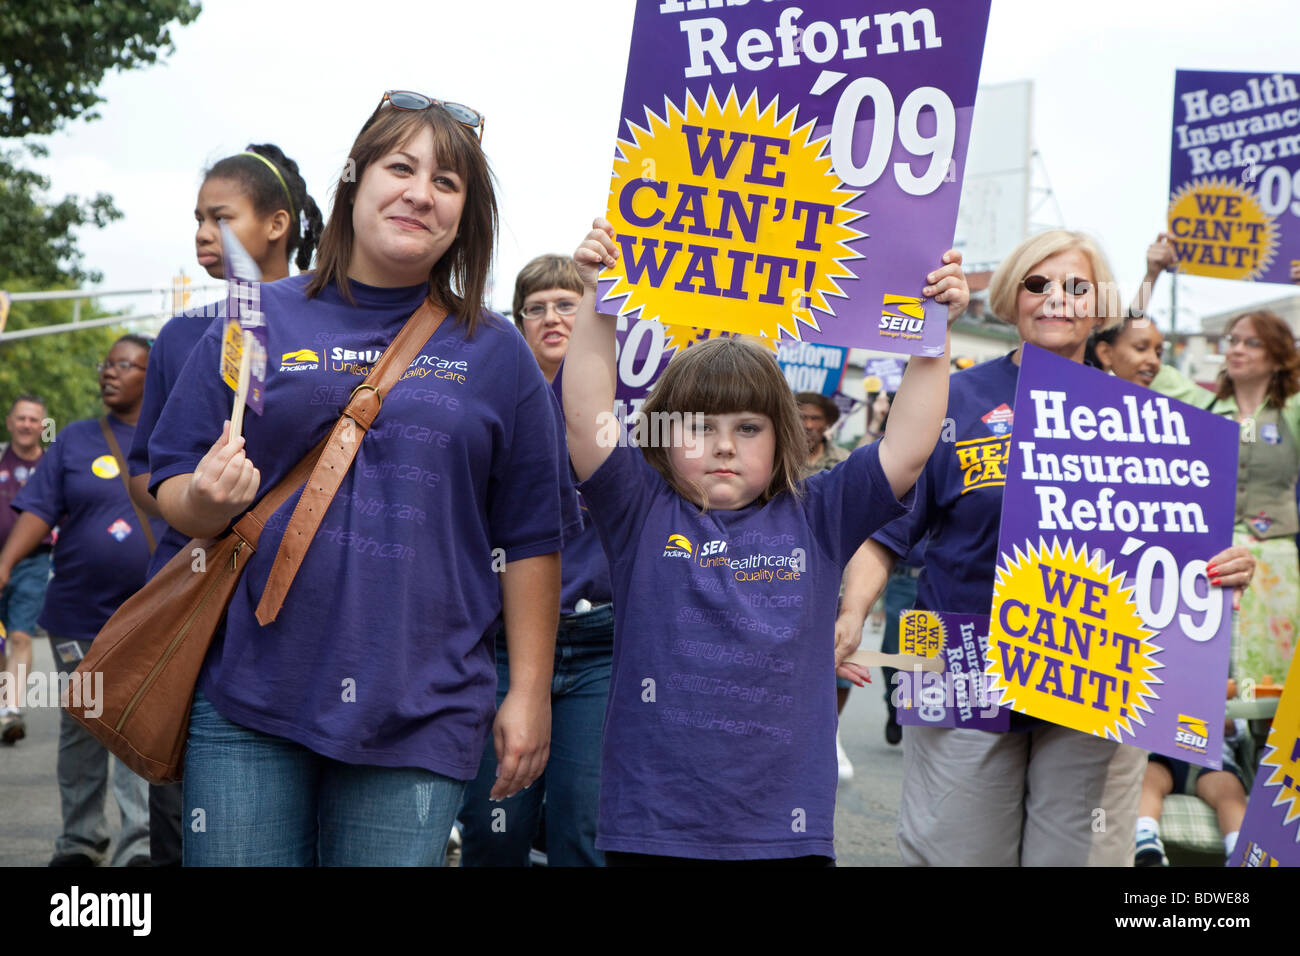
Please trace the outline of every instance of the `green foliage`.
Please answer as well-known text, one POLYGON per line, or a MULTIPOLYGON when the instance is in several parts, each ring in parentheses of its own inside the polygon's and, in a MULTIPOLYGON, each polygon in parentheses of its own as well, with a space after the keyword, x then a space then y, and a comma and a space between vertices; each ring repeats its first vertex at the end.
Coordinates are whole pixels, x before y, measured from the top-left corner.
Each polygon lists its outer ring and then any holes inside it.
MULTIPOLYGON (((59 429, 73 421, 101 415, 105 412, 99 397, 97 366, 106 356, 113 342, 126 332, 124 328, 111 326, 7 341, 0 345, 0 417, 7 413, 15 396, 31 392, 45 399, 48 415, 59 429)), ((69 301, 13 302, 5 332, 72 321, 73 303, 69 301)), ((83 302, 81 318, 85 320, 110 314, 94 308, 93 302, 83 302)), ((20 287, 8 286, 7 292, 29 291, 20 287)))
POLYGON ((169 26, 174 19, 180 26, 192 22, 202 10, 199 4, 181 0, 4 0, 0 20, 0 139, 52 133, 72 118, 97 119, 94 107, 104 101, 96 89, 109 69, 124 70, 156 62, 159 54, 173 50, 169 26))
MULTIPOLYGON (((122 216, 108 196, 100 193, 88 201, 70 195, 55 203, 45 200, 44 193, 50 186, 47 178, 17 165, 22 154, 18 151, 0 151, 0 285, 8 289, 15 278, 30 280, 39 289, 50 289, 70 280, 74 285, 98 282, 101 277, 98 272, 81 270, 82 257, 73 230, 86 226, 102 227, 122 216)), ((46 152, 42 147, 30 145, 26 148, 32 155, 41 156, 46 152)))
MULTIPOLYGON (((201 12, 200 5, 189 0, 0 0, 0 140, 51 134, 73 119, 97 119, 96 105, 104 101, 97 89, 107 72, 151 64, 173 49, 169 26, 190 24, 201 12)), ((101 280, 97 272, 84 270, 75 232, 84 226, 101 227, 122 216, 108 195, 48 200, 49 179, 20 165, 27 156, 45 156, 46 148, 28 140, 21 149, 0 150, 0 286, 9 292, 72 289, 101 280)), ((0 347, 0 403, 5 413, 16 395, 27 391, 42 396, 57 427, 102 413, 96 368, 123 329, 99 328, 6 341, 0 347)), ((6 331, 71 322, 74 308, 72 301, 14 303, 6 331)), ((83 302, 82 319, 107 315, 83 302)))

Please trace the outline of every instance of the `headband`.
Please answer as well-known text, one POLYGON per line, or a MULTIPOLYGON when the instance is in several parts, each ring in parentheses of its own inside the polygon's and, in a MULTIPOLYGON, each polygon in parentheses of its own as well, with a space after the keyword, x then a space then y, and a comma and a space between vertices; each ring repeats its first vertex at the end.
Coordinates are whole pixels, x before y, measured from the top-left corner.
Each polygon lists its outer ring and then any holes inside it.
POLYGON ((246 150, 243 155, 253 156, 267 165, 275 175, 284 190, 289 203, 289 210, 291 218, 291 222, 296 223, 297 221, 293 204, 292 196, 286 181, 277 165, 262 155, 251 150, 246 150))

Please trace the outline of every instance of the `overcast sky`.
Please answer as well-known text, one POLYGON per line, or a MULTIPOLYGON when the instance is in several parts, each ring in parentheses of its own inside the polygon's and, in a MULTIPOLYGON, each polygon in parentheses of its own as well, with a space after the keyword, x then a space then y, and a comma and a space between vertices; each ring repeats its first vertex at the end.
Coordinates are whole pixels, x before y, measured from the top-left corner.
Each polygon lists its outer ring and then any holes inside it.
MULTIPOLYGON (((471 105, 488 117, 484 145, 498 178, 502 222, 493 305, 506 309, 515 271, 534 254, 571 251, 605 204, 635 0, 368 0, 364 3, 205 0, 202 14, 190 26, 172 30, 177 51, 156 67, 110 75, 102 85, 102 119, 75 123, 47 140, 52 155, 39 166, 53 178, 52 194, 108 192, 125 215, 123 221, 81 236, 87 265, 104 273, 103 289, 166 287, 179 270, 198 281, 210 281, 194 262, 194 203, 202 168, 252 142, 274 142, 300 164, 312 195, 328 214, 331 187, 358 129, 386 89, 410 89, 471 105)), ((1175 68, 1298 72, 1296 0, 1096 0, 1090 3, 994 0, 982 68, 982 85, 1029 79, 1035 84, 1033 135, 1066 226, 1099 236, 1127 292, 1144 271, 1144 249, 1162 226, 1167 199, 1172 92, 1175 68)), ((1288 287, 1192 278, 1180 279, 1180 306, 1204 315, 1287 294, 1288 287)), ((1163 282, 1156 304, 1167 310, 1168 284, 1163 282)), ((816 0, 805 0, 810 19, 816 0)))

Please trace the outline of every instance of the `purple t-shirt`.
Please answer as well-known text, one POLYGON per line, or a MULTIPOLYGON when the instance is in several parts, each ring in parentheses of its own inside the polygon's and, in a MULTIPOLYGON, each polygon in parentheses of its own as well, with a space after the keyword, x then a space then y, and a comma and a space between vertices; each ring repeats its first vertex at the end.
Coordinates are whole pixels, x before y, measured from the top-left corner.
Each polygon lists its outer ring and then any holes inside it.
POLYGON ((951 375, 947 415, 956 425, 955 441, 941 441, 928 460, 917 486, 917 505, 909 515, 880 530, 873 537, 903 558, 928 534, 923 569, 918 582, 916 608, 956 613, 988 615, 991 606, 1007 464, 1010 448, 1018 369, 1008 355, 951 375))
MULTIPOLYGON (((4 542, 12 531, 18 515, 10 506, 40 463, 43 451, 32 461, 21 458, 10 445, 0 457, 0 545, 4 542)), ((54 540, 52 533, 42 541, 42 545, 52 545, 54 540)))
MULTIPOLYGON (((583 527, 581 533, 566 542, 562 555, 562 576, 561 615, 573 615, 577 600, 586 599, 594 606, 608 603, 613 599, 608 564, 597 533, 585 504, 575 486, 572 492, 576 505, 580 510, 583 527)), ((558 406, 562 405, 563 361, 550 385, 558 406)), ((572 480, 573 474, 566 466, 566 475, 572 480)))
MULTIPOLYGON (((191 351, 217 316, 223 318, 226 311, 225 300, 177 315, 165 324, 154 341, 147 366, 145 388, 133 442, 126 456, 131 477, 149 473, 148 443, 167 399, 175 385, 191 351)), ((149 578, 153 577, 191 539, 167 525, 167 530, 160 540, 149 565, 149 578)))
MULTIPOLYGON (((17 511, 28 511, 61 530, 52 557, 53 571, 38 624, 55 636, 91 641, 119 606, 145 583, 149 557, 147 542, 121 479, 120 470, 96 419, 75 422, 61 429, 48 448, 39 467, 11 505, 17 511)), ((110 414, 108 420, 120 447, 130 447, 134 428, 110 414)), ((163 521, 150 521, 156 540, 166 528, 163 521)))
MULTIPOLYGON (((560 475, 563 448, 552 396, 521 335, 497 316, 486 319, 472 340, 450 315, 387 396, 322 522, 275 622, 260 628, 254 613, 297 494, 272 515, 232 599, 224 630, 212 643, 199 684, 221 714, 246 727, 292 739, 328 757, 355 764, 420 767, 462 780, 475 776, 494 706, 496 674, 488 641, 501 612, 500 563, 560 551, 565 533, 560 475)), ((268 364, 264 415, 245 415, 246 452, 261 472, 261 488, 268 490, 332 429, 351 393, 426 295, 426 286, 384 289, 352 284, 357 307, 346 306, 334 286, 307 300, 305 274, 261 287, 261 305, 268 324, 268 364)), ((172 391, 149 444, 151 485, 194 470, 230 413, 232 391, 218 378, 219 327, 205 331, 172 391)))
POLYGON ((583 527, 577 536, 567 541, 562 553, 562 575, 561 614, 568 615, 574 613, 574 606, 579 599, 586 599, 594 606, 608 603, 613 599, 608 563, 597 532, 586 506, 579 496, 583 527))
POLYGON ((878 462, 877 446, 865 447, 834 468, 806 479, 803 499, 784 492, 764 505, 704 513, 676 493, 636 448, 618 448, 581 487, 609 557, 614 590, 615 645, 603 745, 597 846, 605 850, 712 859, 756 859, 833 854, 833 820, 837 774, 835 743, 834 623, 842 568, 872 531, 907 511, 912 494, 896 501, 878 462))

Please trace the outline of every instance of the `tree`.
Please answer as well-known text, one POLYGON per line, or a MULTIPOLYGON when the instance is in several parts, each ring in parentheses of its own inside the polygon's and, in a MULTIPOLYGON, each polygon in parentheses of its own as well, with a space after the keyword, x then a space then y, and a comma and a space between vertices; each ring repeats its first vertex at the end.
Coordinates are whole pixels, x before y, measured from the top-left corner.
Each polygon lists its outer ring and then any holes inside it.
MULTIPOLYGON (((191 23, 202 9, 190 0, 0 0, 0 140, 51 134, 73 119, 97 119, 96 106, 104 100, 96 90, 107 71, 151 64, 173 49, 169 27, 191 23)), ((47 199, 48 179, 20 165, 25 155, 44 156, 45 148, 28 140, 17 149, 0 150, 0 286, 10 292, 72 288, 101 278, 95 271, 84 270, 74 231, 85 226, 101 227, 121 216, 110 197, 100 193, 87 201, 73 195, 54 202, 47 199)), ((122 329, 100 328, 4 342, 0 357, 0 402, 5 413, 16 394, 33 392, 42 396, 57 427, 102 413, 95 370, 122 329)), ((73 317, 71 301, 14 303, 7 331, 65 323, 73 317)), ((105 314, 91 304, 83 309, 84 318, 105 314)))
POLYGON ((192 22, 201 11, 201 5, 182 0, 5 0, 0 26, 0 139, 51 133, 74 118, 97 119, 94 107, 104 101, 96 90, 108 69, 124 70, 156 62, 159 54, 173 52, 169 26, 174 19, 180 26, 192 22))
MULTIPOLYGON (((6 415, 16 395, 32 392, 44 399, 48 415, 59 429, 70 422, 103 414, 104 409, 98 396, 97 366, 106 356, 112 344, 126 329, 113 327, 103 327, 7 341, 0 348, 0 416, 6 415)), ((12 303, 6 332, 70 322, 74 304, 67 300, 12 303)), ((83 320, 105 314, 83 305, 83 320)), ((6 291, 28 291, 27 283, 6 284, 6 291)), ((0 439, 8 438, 0 426, 0 439)))
MULTIPOLYGON (((109 197, 101 193, 86 201, 72 195, 50 205, 43 197, 50 184, 47 178, 19 165, 21 151, 0 151, 0 286, 8 288, 15 279, 26 280, 39 289, 53 288, 71 280, 72 286, 100 281, 100 273, 83 271, 74 230, 87 225, 102 227, 122 216, 109 197)), ((30 144, 25 147, 32 156, 43 156, 47 151, 41 146, 30 144)))

